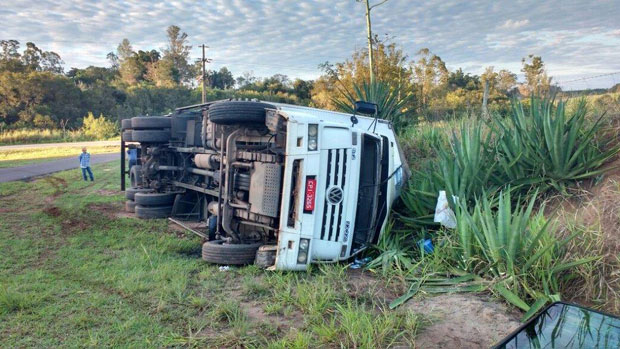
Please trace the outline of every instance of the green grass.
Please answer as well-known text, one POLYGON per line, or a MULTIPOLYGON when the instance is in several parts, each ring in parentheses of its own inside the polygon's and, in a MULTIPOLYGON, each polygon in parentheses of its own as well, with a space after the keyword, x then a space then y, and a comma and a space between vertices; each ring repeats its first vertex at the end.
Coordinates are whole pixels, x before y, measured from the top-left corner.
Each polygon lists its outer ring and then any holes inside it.
POLYGON ((170 231, 165 220, 146 221, 116 215, 122 211, 123 195, 118 190, 118 164, 110 163, 93 166, 97 182, 82 182, 77 171, 66 171, 31 182, 13 182, 0 184, 0 269, 0 337, 4 347, 155 347, 178 346, 205 347, 357 347, 387 347, 393 345, 413 346, 420 323, 418 315, 399 309, 391 311, 373 288, 352 291, 355 280, 343 265, 320 266, 303 273, 268 272, 252 266, 222 272, 200 260, 200 240, 192 235, 180 236, 170 231))
MULTIPOLYGON (((81 152, 81 146, 64 146, 62 147, 48 147, 23 149, 5 150, 0 150, 0 168, 13 167, 39 163, 65 157, 74 156, 77 158, 81 152)), ((121 151, 119 146, 94 146, 88 147, 88 151, 92 154, 113 153, 121 151)))

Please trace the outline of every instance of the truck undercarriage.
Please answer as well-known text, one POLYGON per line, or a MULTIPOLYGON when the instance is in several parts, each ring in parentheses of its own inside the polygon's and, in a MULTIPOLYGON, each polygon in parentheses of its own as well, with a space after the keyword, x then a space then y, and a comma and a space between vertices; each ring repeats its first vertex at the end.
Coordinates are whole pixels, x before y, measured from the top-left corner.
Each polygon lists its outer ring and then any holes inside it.
MULTIPOLYGON (((123 154, 126 146, 139 151, 138 164, 129 168, 131 187, 126 190, 127 209, 134 212, 138 218, 172 218, 180 223, 189 221, 202 222, 202 231, 190 229, 204 238, 203 259, 220 264, 241 264, 256 263, 263 267, 274 266, 278 255, 294 250, 294 258, 285 263, 285 268, 300 269, 310 262, 310 245, 314 238, 314 261, 325 260, 336 261, 359 252, 379 235, 391 202, 386 185, 389 162, 389 141, 375 134, 351 131, 350 126, 322 124, 322 118, 303 123, 289 118, 274 105, 262 102, 228 100, 180 108, 170 115, 157 117, 136 117, 123 121, 123 154), (320 128, 322 133, 322 147, 318 147, 320 128), (347 199, 354 199, 357 205, 348 205, 347 199), (307 220, 316 218, 316 224, 307 220)), ((122 176, 126 172, 122 161, 122 176)))

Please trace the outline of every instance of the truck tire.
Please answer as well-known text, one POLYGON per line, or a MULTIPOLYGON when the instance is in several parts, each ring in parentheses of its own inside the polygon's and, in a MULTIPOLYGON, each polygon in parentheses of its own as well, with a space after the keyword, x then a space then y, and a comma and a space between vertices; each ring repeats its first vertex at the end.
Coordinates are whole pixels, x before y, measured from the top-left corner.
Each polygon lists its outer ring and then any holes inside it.
POLYGON ((171 127, 171 120, 169 117, 159 116, 140 116, 131 118, 131 125, 133 129, 143 130, 148 129, 163 129, 171 127))
POLYGON ((153 192, 153 189, 147 188, 143 188, 129 187, 131 188, 127 188, 125 192, 126 199, 130 200, 134 200, 136 192, 137 193, 144 193, 153 192))
POLYGON ((167 206, 172 205, 177 194, 178 193, 157 193, 139 192, 134 195, 134 200, 137 205, 144 206, 167 206))
POLYGON ((132 127, 132 123, 130 118, 126 119, 121 120, 121 130, 125 131, 125 130, 133 128, 132 127))
POLYGON ((135 211, 135 205, 136 207, 135 201, 131 200, 127 200, 125 203, 125 211, 129 213, 134 213, 135 211))
POLYGON ((258 248, 262 245, 262 243, 244 244, 229 244, 222 240, 212 240, 214 241, 209 241, 203 244, 202 249, 202 259, 208 262, 216 264, 237 265, 241 265, 250 264, 254 262, 258 248))
POLYGON ((132 136, 133 131, 129 129, 130 130, 124 130, 122 133, 122 140, 126 142, 131 142, 133 141, 132 136))
POLYGON ((166 218, 170 216, 172 210, 172 206, 154 206, 156 207, 143 206, 136 204, 135 207, 135 213, 136 217, 143 219, 149 219, 166 218))
POLYGON ((163 130, 133 130, 131 138, 133 142, 148 143, 164 143, 169 141, 171 134, 170 129, 165 129, 163 130))
POLYGON ((130 183, 131 187, 135 187, 136 188, 142 186, 143 181, 142 176, 142 166, 140 165, 135 165, 133 166, 132 166, 129 173, 130 177, 130 183))
POLYGON ((217 124, 229 125, 230 124, 247 123, 264 124, 266 112, 265 108, 275 109, 275 106, 266 103, 249 101, 225 101, 221 102, 215 103, 209 107, 208 114, 209 120, 217 124))

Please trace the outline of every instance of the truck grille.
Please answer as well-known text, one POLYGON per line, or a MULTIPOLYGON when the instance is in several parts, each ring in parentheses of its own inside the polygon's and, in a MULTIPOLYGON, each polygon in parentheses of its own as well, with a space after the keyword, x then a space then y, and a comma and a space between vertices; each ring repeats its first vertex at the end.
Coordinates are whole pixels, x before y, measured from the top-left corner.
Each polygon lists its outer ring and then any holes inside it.
POLYGON ((324 201, 321 234, 321 240, 335 241, 339 240, 342 221, 345 184, 347 172, 347 149, 329 149, 327 155, 327 168, 325 190, 325 197, 324 201))

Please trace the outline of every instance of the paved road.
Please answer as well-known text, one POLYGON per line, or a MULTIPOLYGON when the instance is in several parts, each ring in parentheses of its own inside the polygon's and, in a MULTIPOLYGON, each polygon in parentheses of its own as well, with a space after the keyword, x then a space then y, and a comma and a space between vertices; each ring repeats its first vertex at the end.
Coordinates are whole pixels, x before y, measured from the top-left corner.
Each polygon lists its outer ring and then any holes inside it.
POLYGON ((70 142, 50 143, 34 144, 14 145, 0 146, 0 151, 11 150, 25 149, 38 148, 63 147, 81 147, 104 146, 120 146, 120 141, 92 141, 90 142, 70 142))
MULTIPOLYGON (((65 170, 74 169, 79 168, 79 162, 76 155, 71 157, 65 158, 34 164, 8 168, 0 168, 0 182, 5 182, 28 179, 34 177, 45 175, 65 170)), ((95 154, 91 155, 91 164, 95 164, 108 162, 120 159, 120 153, 113 153, 111 154, 95 154)))

